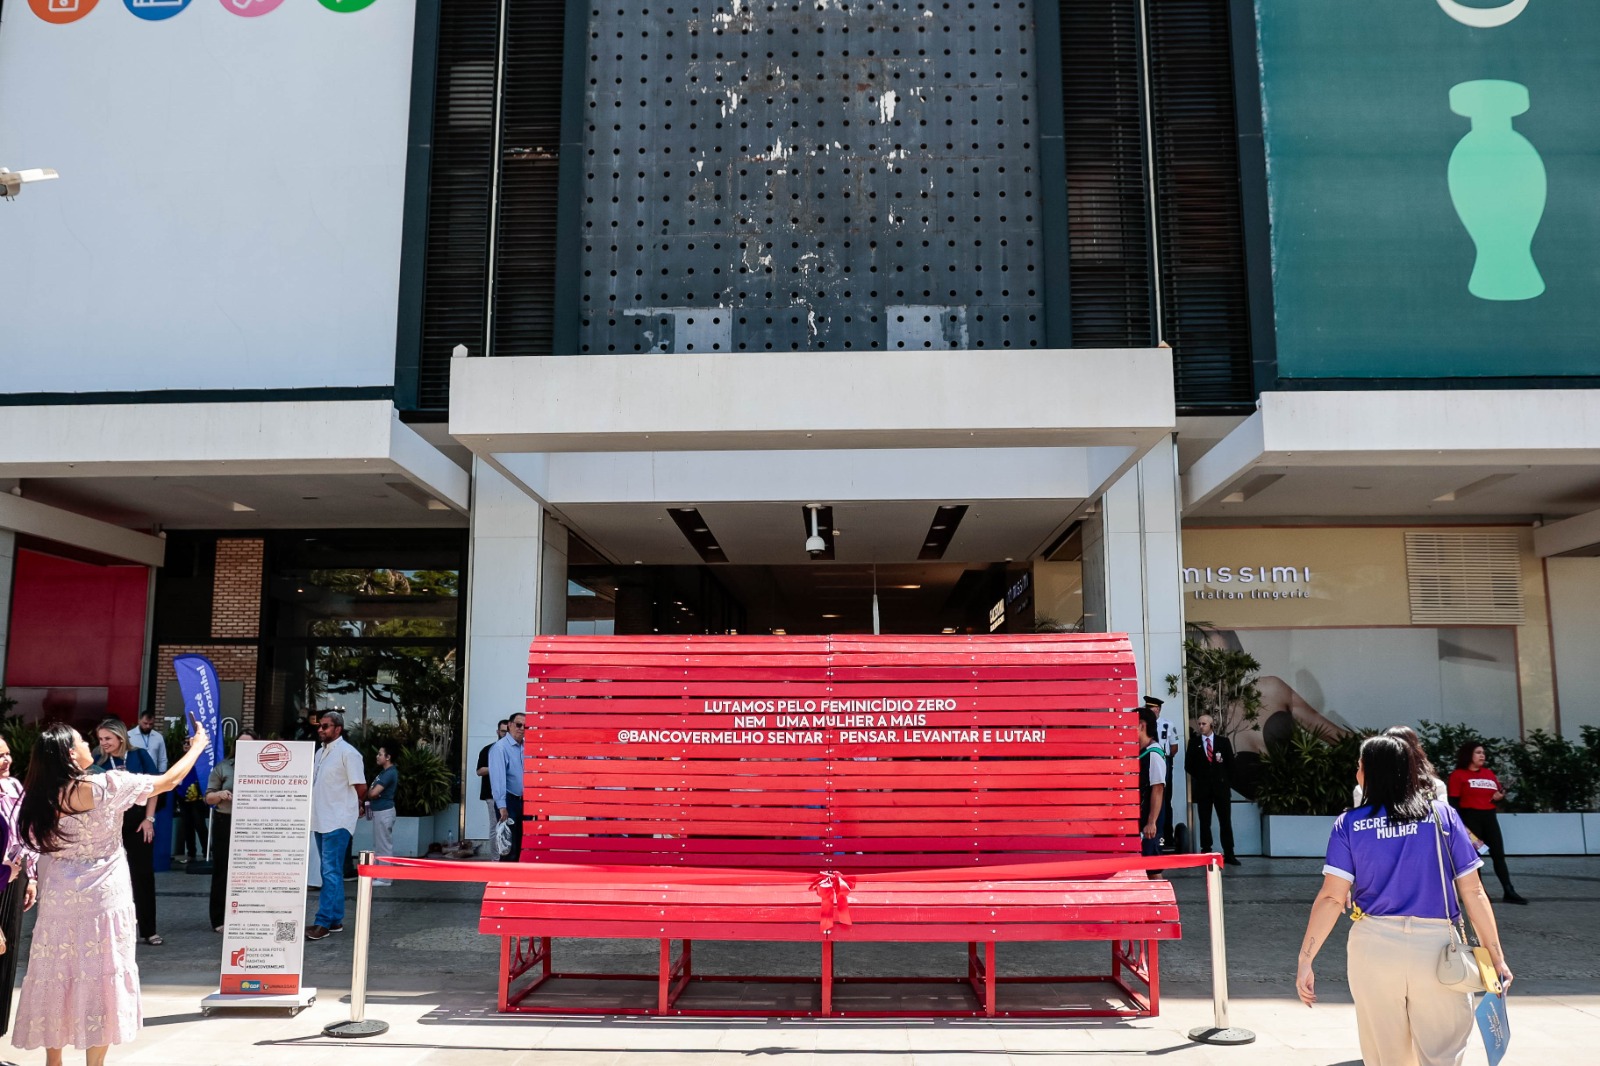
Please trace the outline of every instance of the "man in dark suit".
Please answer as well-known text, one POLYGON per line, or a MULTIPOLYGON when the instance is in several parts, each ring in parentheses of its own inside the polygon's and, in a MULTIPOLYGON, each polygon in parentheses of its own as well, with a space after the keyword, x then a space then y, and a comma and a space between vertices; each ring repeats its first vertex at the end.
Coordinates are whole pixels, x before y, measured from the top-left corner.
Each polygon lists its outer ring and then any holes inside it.
POLYGON ((1191 735, 1185 757, 1185 771, 1190 777, 1193 796, 1198 808, 1201 852, 1212 852, 1212 809, 1216 811, 1225 863, 1234 866, 1242 865, 1234 854, 1234 841, 1231 823, 1231 790, 1230 783, 1235 753, 1228 739, 1214 734, 1214 720, 1205 714, 1196 721, 1197 732, 1191 735))

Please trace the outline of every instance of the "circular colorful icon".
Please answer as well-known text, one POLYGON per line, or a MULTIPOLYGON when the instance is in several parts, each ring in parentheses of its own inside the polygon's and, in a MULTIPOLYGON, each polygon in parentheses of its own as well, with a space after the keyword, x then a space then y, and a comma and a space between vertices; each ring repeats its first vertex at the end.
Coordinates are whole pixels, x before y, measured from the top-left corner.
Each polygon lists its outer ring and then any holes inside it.
POLYGON ((29 0, 30 7, 39 18, 47 22, 58 24, 70 23, 82 18, 95 8, 98 0, 29 0))
POLYGON ((359 11, 371 5, 376 0, 318 0, 324 7, 330 10, 340 12, 352 12, 359 11))
POLYGON ((129 12, 140 18, 149 21, 161 21, 172 17, 182 12, 192 0, 123 0, 129 12))
POLYGON ((221 0, 222 6, 233 14, 243 17, 258 17, 269 13, 281 5, 284 0, 221 0))

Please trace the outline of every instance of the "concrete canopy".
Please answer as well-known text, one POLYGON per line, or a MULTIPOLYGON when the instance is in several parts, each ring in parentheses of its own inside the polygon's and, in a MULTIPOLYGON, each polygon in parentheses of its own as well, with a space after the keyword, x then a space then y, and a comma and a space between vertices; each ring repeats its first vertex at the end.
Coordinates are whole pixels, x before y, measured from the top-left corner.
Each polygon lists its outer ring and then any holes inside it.
MULTIPOLYGON (((400 421, 389 400, 209 403, 73 404, 6 407, 0 422, 0 482, 31 503, 124 529, 179 528, 263 528, 305 526, 464 525, 469 496, 469 473, 400 421)), ((17 529, 68 544, 75 525, 63 517, 56 533, 17 529)), ((36 507, 27 512, 36 526, 42 519, 36 507)))
POLYGON ((656 530, 666 507, 706 506, 732 562, 796 562, 791 526, 806 501, 846 507, 856 530, 878 533, 842 550, 855 561, 889 561, 915 551, 936 502, 980 502, 993 531, 968 549, 1024 557, 1038 550, 1174 427, 1169 349, 1106 350, 732 353, 455 360, 450 434, 617 558, 675 561, 684 548, 674 530, 656 530), (898 539, 885 533, 886 525, 907 527, 898 539))
POLYGON ((1429 515, 1449 519, 1517 517, 1526 520, 1571 515, 1600 507, 1600 390, 1396 390, 1392 391, 1263 393, 1255 412, 1189 467, 1183 480, 1185 518, 1254 520, 1306 516, 1329 518, 1429 515))

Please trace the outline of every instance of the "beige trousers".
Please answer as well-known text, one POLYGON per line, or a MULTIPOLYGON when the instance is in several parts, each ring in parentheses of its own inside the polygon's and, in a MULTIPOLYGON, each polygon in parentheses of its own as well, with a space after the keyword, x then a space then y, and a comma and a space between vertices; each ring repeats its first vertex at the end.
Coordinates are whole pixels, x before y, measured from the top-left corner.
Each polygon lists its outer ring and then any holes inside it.
POLYGON ((1436 967, 1441 951, 1450 938, 1449 923, 1443 919, 1369 916, 1353 923, 1348 940, 1347 973, 1356 1011, 1364 1066, 1460 1066, 1474 1025, 1471 996, 1445 988, 1437 978, 1436 967))

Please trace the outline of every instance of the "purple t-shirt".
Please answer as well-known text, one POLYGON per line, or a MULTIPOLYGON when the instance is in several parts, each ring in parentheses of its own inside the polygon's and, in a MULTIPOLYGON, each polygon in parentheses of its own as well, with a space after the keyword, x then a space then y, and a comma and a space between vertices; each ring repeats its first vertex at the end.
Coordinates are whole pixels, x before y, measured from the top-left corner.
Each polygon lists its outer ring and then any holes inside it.
MULTIPOLYGON (((1405 916, 1429 918, 1456 918, 1460 914, 1455 892, 1450 893, 1450 914, 1446 910, 1437 842, 1439 831, 1433 820, 1391 826, 1381 809, 1361 805, 1337 817, 1331 833, 1323 872, 1352 882, 1352 902, 1366 913, 1375 916, 1405 916)), ((1443 857, 1450 881, 1483 865, 1457 812, 1445 803, 1433 802, 1443 833, 1443 857)))

